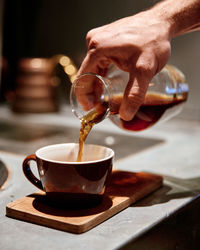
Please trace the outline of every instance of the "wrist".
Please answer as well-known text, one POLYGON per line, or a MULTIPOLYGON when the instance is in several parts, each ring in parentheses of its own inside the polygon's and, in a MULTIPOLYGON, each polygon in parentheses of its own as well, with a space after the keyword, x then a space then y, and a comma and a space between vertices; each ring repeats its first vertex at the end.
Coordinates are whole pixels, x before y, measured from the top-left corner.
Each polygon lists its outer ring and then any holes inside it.
POLYGON ((191 31, 200 29, 200 0, 183 0, 179 1, 169 0, 165 0, 155 5, 151 10, 154 14, 154 16, 159 19, 161 23, 165 23, 168 28, 168 31, 170 39, 177 36, 178 35, 186 33, 191 31))

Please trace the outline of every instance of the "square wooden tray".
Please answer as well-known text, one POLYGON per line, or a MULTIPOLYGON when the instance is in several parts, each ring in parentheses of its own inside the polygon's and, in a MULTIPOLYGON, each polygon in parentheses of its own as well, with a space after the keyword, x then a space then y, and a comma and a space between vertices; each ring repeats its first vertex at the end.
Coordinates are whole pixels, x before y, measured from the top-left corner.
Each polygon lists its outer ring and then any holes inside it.
POLYGON ((42 192, 38 192, 27 196, 8 204, 6 208, 6 215, 13 218, 37 224, 60 230, 75 233, 82 233, 87 231, 124 209, 162 186, 163 180, 162 176, 143 172, 136 173, 117 170, 118 171, 113 171, 111 181, 105 193, 102 203, 92 208, 76 210, 59 209, 51 207, 44 202, 44 198, 45 194, 42 192))

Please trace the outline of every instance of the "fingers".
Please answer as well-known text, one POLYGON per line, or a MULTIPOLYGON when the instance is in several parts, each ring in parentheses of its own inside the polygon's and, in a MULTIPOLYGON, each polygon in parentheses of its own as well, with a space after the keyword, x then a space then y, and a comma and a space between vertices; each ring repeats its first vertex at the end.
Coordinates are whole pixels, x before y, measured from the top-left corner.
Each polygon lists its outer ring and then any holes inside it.
POLYGON ((89 75, 80 75, 73 84, 73 95, 75 96, 75 100, 77 100, 79 104, 80 105, 81 105, 83 110, 87 111, 91 109, 95 100, 94 99, 94 91, 93 80, 91 76, 89 75))
POLYGON ((82 63, 80 68, 79 69, 77 76, 78 74, 78 76, 84 73, 87 73, 89 72, 96 73, 97 75, 98 71, 98 63, 96 59, 97 59, 95 55, 90 55, 92 54, 88 52, 82 63))
POLYGON ((76 88, 75 92, 76 98, 81 106, 82 106, 83 110, 88 111, 92 109, 97 103, 101 101, 101 96, 104 91, 105 91, 105 87, 102 81, 95 75, 99 75, 104 76, 110 61, 97 50, 96 49, 92 49, 90 50, 89 50, 85 58, 82 63, 77 75, 76 88), (89 74, 92 73, 94 74, 89 74))
POLYGON ((74 86, 74 93, 79 104, 82 108, 83 110, 88 111, 93 108, 95 104, 96 94, 95 95, 96 91, 95 85, 98 85, 98 78, 95 77, 95 75, 88 74, 84 75, 84 73, 89 73, 91 72, 95 74, 98 74, 98 66, 94 53, 91 57, 91 53, 88 52, 85 58, 82 63, 77 75, 77 79, 74 86))
POLYGON ((121 104, 119 113, 121 118, 124 120, 128 121, 132 119, 138 110, 140 106, 144 101, 146 92, 148 87, 149 81, 144 79, 140 79, 140 77, 134 77, 133 80, 131 76, 128 84, 124 93, 124 96, 121 104))
POLYGON ((132 119, 144 101, 145 97, 148 87, 149 83, 154 75, 157 69, 157 64, 155 59, 151 53, 147 52, 142 54, 141 54, 137 61, 135 65, 135 68, 131 71, 128 84, 127 85, 124 94, 119 113, 121 118, 124 120, 128 121, 132 119))

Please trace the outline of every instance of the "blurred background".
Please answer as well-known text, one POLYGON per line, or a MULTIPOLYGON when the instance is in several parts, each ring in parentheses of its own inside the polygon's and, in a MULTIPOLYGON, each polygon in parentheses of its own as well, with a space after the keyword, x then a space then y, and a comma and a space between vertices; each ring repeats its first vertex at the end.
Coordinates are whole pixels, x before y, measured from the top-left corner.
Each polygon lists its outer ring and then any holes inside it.
MULTIPOLYGON (((74 0, 72 1, 60 0, 55 1, 51 0, 9 0, 1 1, 1 14, 2 31, 1 36, 3 61, 1 65, 2 75, 2 79, 0 89, 1 99, 1 103, 14 106, 13 111, 20 111, 27 105, 27 111, 31 110, 26 102, 20 103, 21 99, 25 100, 26 94, 30 99, 31 95, 38 94, 38 89, 45 87, 38 86, 31 89, 32 81, 29 86, 24 86, 24 79, 30 74, 35 74, 43 80, 43 85, 51 78, 51 85, 54 87, 47 93, 43 90, 43 96, 51 98, 54 102, 53 108, 47 105, 43 111, 38 108, 38 112, 47 111, 58 111, 59 104, 67 104, 68 100, 70 85, 70 72, 66 72, 61 64, 57 64, 63 55, 68 57, 63 57, 64 63, 69 57, 72 66, 78 68, 86 52, 85 37, 88 31, 92 28, 106 24, 123 17, 134 14, 150 7, 158 1, 150 0, 142 0, 138 1, 128 0, 117 0, 111 1, 103 0, 99 1, 85 0, 74 0), (34 61, 35 65, 33 68, 33 61, 22 60, 25 58, 43 58, 45 59, 54 58, 53 72, 47 61, 34 61), (34 71, 37 65, 43 65, 43 72, 34 71), (17 105, 13 104, 17 99, 17 105), (52 74, 55 76, 52 81, 52 74)), ((200 86, 199 82, 200 74, 200 32, 194 32, 175 38, 172 42, 172 53, 170 63, 178 67, 183 71, 190 86, 190 92, 189 99, 184 110, 180 116, 189 119, 200 119, 200 86)), ((42 96, 42 89, 40 93, 42 96)))

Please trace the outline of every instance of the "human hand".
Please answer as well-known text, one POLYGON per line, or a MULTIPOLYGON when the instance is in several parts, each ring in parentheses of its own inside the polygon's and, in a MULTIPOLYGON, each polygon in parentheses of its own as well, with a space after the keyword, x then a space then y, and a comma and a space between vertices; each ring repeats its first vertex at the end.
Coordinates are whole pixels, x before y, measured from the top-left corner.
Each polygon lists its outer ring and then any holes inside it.
MULTIPOLYGON (((155 74, 160 71, 167 62, 170 55, 170 24, 159 16, 152 10, 149 10, 133 16, 124 18, 110 24, 89 31, 86 38, 88 49, 87 54, 79 70, 78 75, 87 72, 92 72, 97 74, 104 75, 110 63, 114 63, 121 69, 129 73, 129 80, 125 89, 123 100, 120 107, 120 117, 125 120, 131 120, 144 100, 149 83, 155 74)), ((84 89, 84 94, 86 95, 91 92, 91 84, 89 84, 87 88, 84 89)))

